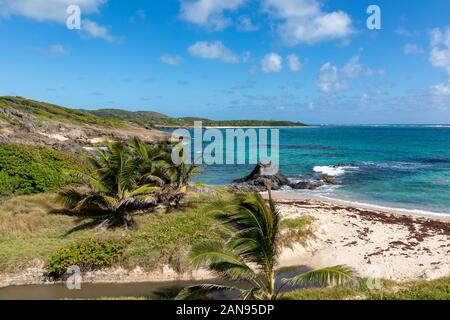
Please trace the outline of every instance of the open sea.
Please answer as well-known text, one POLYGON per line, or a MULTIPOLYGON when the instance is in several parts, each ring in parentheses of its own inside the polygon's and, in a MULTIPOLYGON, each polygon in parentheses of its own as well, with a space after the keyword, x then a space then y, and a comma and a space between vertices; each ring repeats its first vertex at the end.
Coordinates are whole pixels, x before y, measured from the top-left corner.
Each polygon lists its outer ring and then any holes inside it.
MULTIPOLYGON (((280 128, 280 172, 294 180, 309 180, 324 174, 331 175, 340 183, 336 186, 328 185, 314 191, 299 191, 321 196, 387 207, 450 215, 450 125, 432 125, 410 126, 381 125, 377 126, 321 126, 309 128, 280 128)), ((250 173, 255 165, 205 165, 203 171, 195 180, 214 185, 225 185, 250 173)), ((248 149, 234 151, 249 153, 248 149)))

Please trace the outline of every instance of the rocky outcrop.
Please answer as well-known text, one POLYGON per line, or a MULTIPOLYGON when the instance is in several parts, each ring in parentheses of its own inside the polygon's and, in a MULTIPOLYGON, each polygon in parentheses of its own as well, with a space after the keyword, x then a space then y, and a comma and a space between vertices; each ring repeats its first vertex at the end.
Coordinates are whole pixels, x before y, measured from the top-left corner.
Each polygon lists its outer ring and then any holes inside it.
POLYGON ((18 143, 32 145, 42 145, 65 151, 74 151, 82 147, 96 146, 104 141, 123 141, 128 140, 136 136, 149 143, 157 141, 169 141, 172 136, 168 133, 159 131, 152 129, 148 129, 124 122, 116 126, 111 126, 101 125, 80 121, 76 122, 61 118, 52 119, 39 117, 28 109, 14 104, 14 101, 4 100, 4 105, 0 105, 0 144, 18 143))
POLYGON ((241 179, 234 180, 231 185, 232 189, 243 191, 255 191, 262 192, 267 190, 266 186, 269 181, 272 186, 272 190, 292 189, 301 190, 314 190, 326 184, 337 184, 330 176, 323 176, 315 180, 309 180, 294 182, 282 174, 270 163, 259 163, 248 176, 241 179))

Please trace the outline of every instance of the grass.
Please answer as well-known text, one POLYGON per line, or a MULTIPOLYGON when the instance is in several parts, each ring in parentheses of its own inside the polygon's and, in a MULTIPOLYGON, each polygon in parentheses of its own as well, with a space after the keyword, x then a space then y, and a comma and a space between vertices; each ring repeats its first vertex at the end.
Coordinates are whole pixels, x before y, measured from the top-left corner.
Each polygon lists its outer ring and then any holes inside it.
POLYGON ((69 233, 70 230, 84 222, 77 218, 48 213, 62 208, 56 202, 56 194, 41 194, 30 196, 19 196, 5 200, 0 203, 0 272, 19 272, 42 263, 47 263, 50 255, 62 247, 69 246, 78 242, 95 238, 107 238, 124 239, 128 244, 121 258, 115 265, 132 269, 139 266, 146 270, 151 270, 160 266, 168 264, 179 270, 185 268, 184 257, 191 245, 206 238, 211 238, 214 225, 212 209, 222 208, 231 202, 234 197, 222 188, 217 188, 217 195, 190 195, 184 208, 168 213, 157 213, 144 215, 136 217, 139 229, 126 231, 120 228, 113 230, 99 230, 87 229, 69 233))
POLYGON ((304 289, 291 292, 284 295, 282 299, 291 300, 450 300, 450 277, 429 281, 417 281, 399 282, 387 280, 382 280, 382 290, 370 290, 365 284, 367 279, 362 279, 360 287, 346 288, 341 287, 335 288, 318 288, 304 289))
POLYGON ((314 238, 313 228, 314 218, 310 216, 301 216, 294 219, 289 219, 281 220, 280 226, 282 231, 281 236, 281 243, 285 246, 290 246, 293 242, 303 243, 312 238, 314 238))
POLYGON ((110 126, 121 127, 125 125, 125 123, 118 119, 106 118, 98 117, 87 111, 67 108, 51 104, 18 97, 3 96, 5 97, 0 97, 0 107, 16 108, 18 110, 31 113, 41 120, 57 120, 66 123, 89 124, 100 126, 110 126))
MULTIPOLYGON (((185 257, 191 245, 214 236, 215 222, 212 211, 218 209, 223 209, 233 201, 233 196, 223 188, 214 188, 215 194, 190 194, 185 207, 170 213, 158 213, 139 216, 136 219, 139 225, 138 230, 97 230, 89 229, 77 231, 69 234, 67 232, 82 222, 76 217, 48 214, 53 210, 62 209, 56 202, 56 194, 42 194, 4 199, 0 202, 0 273, 23 271, 27 268, 47 263, 50 257, 56 250, 89 240, 109 238, 125 240, 127 244, 121 257, 113 266, 133 269, 137 266, 149 271, 167 264, 179 271, 186 270, 185 257)), ((382 281, 383 291, 372 291, 367 288, 365 279, 361 281, 362 285, 355 288, 340 288, 304 289, 285 294, 283 299, 302 300, 341 300, 358 299, 362 300, 399 299, 450 300, 450 277, 431 281, 418 281, 402 282, 382 281)), ((284 242, 313 237, 311 225, 314 220, 310 217, 299 218, 281 221, 284 242)))

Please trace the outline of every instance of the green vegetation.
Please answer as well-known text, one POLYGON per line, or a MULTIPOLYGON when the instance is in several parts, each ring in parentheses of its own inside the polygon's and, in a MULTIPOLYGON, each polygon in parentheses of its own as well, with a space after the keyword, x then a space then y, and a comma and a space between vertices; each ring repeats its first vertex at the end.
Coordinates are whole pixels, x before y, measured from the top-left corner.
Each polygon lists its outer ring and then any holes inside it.
POLYGON ((108 267, 112 265, 114 261, 120 257, 124 249, 124 243, 120 241, 108 240, 92 240, 65 247, 59 249, 51 255, 47 267, 47 273, 53 277, 61 277, 66 272, 68 267, 75 265, 79 267, 82 271, 91 270, 108 267))
MULTIPOLYGON (((216 219, 221 223, 223 238, 219 240, 208 240, 193 246, 189 254, 189 262, 195 268, 206 267, 221 279, 234 282, 248 284, 247 288, 236 286, 209 284, 196 285, 183 289, 177 297, 179 299, 188 299, 202 297, 214 292, 229 291, 236 291, 240 299, 274 300, 280 297, 279 288, 275 287, 276 272, 275 270, 280 249, 280 229, 279 231, 280 217, 275 203, 272 199, 269 186, 269 202, 265 201, 259 193, 238 196, 236 205, 216 214, 216 219)), ((344 266, 336 266, 306 272, 289 279, 284 279, 285 283, 292 285, 311 285, 324 286, 332 284, 337 285, 355 284, 355 279, 351 270, 344 266)))
POLYGON ((4 108, 21 112, 30 113, 39 119, 44 120, 56 120, 64 123, 87 124, 102 126, 113 126, 120 127, 124 125, 124 123, 118 119, 98 117, 87 111, 72 109, 51 104, 18 97, 10 97, 6 96, 4 97, 0 97, 0 108, 4 108))
POLYGON ((118 119, 135 123, 142 126, 161 126, 174 127, 193 126, 195 121, 202 121, 202 126, 221 127, 249 127, 266 126, 281 127, 306 126, 304 123, 288 121, 256 120, 212 120, 204 118, 187 117, 181 118, 173 118, 160 113, 148 111, 140 111, 134 112, 117 109, 99 109, 101 110, 88 111, 99 117, 118 119))
POLYGON ((65 189, 59 193, 61 201, 71 213, 75 213, 81 216, 97 217, 99 221, 99 226, 108 228, 117 226, 136 227, 133 215, 151 212, 161 204, 170 207, 177 207, 184 196, 184 189, 188 184, 195 170, 193 165, 189 166, 184 164, 176 165, 171 161, 171 147, 165 144, 157 145, 149 145, 136 138, 128 143, 118 142, 106 144, 106 150, 98 149, 96 155, 89 158, 95 170, 93 174, 78 175, 82 182, 81 187, 72 187, 65 189))
POLYGON ((88 124, 103 127, 125 127, 127 122, 136 124, 142 127, 174 127, 193 126, 195 121, 203 121, 203 126, 222 127, 242 127, 265 126, 282 127, 307 126, 301 122, 264 120, 213 120, 202 118, 189 117, 179 118, 174 118, 157 112, 147 111, 139 111, 135 112, 118 109, 80 110, 67 108, 43 102, 36 101, 20 97, 5 96, 0 98, 0 119, 9 120, 1 111, 2 108, 31 114, 42 120, 55 120, 62 123, 81 124, 88 124))
POLYGON ((314 237, 312 225, 315 220, 312 216, 301 216, 294 219, 289 219, 281 220, 280 223, 281 232, 280 237, 280 243, 285 246, 288 246, 292 243, 296 242, 304 244, 307 240, 314 237))
POLYGON ((75 159, 75 157, 46 147, 39 147, 14 144, 10 145, 0 145, 0 196, 33 194, 38 193, 55 191, 66 185, 76 181, 72 174, 78 171, 88 172, 88 166, 83 163, 83 159, 75 159))
POLYGON ((30 196, 18 196, 0 203, 0 273, 9 272, 20 272, 30 267, 48 263, 50 257, 56 250, 88 241, 92 239, 111 239, 122 240, 127 244, 120 259, 113 261, 113 267, 122 267, 131 270, 138 266, 148 271, 167 265, 177 270, 186 270, 185 256, 191 246, 205 239, 210 239, 214 237, 214 220, 212 211, 229 205, 234 197, 223 188, 217 187, 209 190, 210 195, 206 194, 198 194, 189 192, 181 208, 175 209, 169 214, 162 212, 156 212, 150 215, 139 215, 135 217, 139 229, 129 229, 125 232, 121 229, 79 229, 79 218, 75 216, 58 215, 52 212, 59 212, 62 208, 56 200, 57 194, 41 194, 30 196))
POLYGON ((416 281, 400 282, 384 280, 381 281, 382 286, 382 290, 370 290, 365 284, 367 279, 361 279, 360 286, 352 288, 345 288, 341 287, 335 288, 320 288, 304 289, 284 294, 282 298, 289 300, 450 300, 450 277, 429 281, 416 281))

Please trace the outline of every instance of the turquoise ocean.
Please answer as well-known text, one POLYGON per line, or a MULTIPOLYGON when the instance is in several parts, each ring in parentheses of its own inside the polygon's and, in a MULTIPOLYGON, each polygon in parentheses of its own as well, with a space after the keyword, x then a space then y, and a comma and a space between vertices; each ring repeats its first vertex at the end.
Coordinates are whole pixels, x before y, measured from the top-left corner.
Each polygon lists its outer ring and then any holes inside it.
MULTIPOLYGON (((324 174, 332 175, 340 184, 336 186, 329 185, 313 191, 298 191, 303 193, 307 192, 315 195, 394 208, 422 211, 450 215, 450 125, 435 125, 409 126, 382 125, 378 126, 321 126, 306 128, 279 128, 280 172, 293 180, 309 180, 324 174)), ((255 165, 209 165, 203 167, 202 172, 195 180, 214 185, 225 185, 250 173, 255 165)), ((249 152, 248 148, 244 150, 235 150, 235 152, 249 152)))

